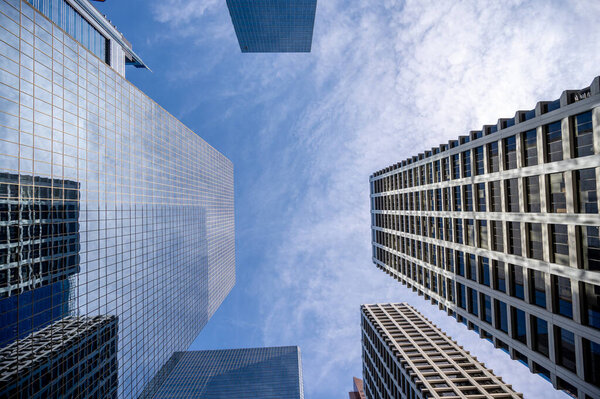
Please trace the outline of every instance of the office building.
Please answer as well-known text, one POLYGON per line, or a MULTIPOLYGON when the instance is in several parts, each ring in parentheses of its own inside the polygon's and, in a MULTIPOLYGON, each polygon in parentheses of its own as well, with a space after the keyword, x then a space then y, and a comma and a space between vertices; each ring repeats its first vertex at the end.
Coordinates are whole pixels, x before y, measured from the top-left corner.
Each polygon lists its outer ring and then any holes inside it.
POLYGON ((363 385, 363 381, 357 377, 353 377, 353 391, 349 392, 349 399, 366 399, 366 397, 364 393, 363 385))
POLYGON ((43 399, 51 397, 72 398, 116 398, 118 385, 117 368, 117 335, 118 325, 116 316, 73 317, 67 316, 60 320, 20 340, 0 349, 0 397, 10 399, 25 398, 36 398, 43 399))
POLYGON ((300 348, 293 346, 287 347, 274 347, 176 352, 157 377, 143 394, 142 398, 183 398, 225 398, 248 399, 304 399, 300 348))
POLYGON ((504 119, 374 173, 370 179, 371 189, 373 261, 380 268, 426 298, 510 355, 547 379, 558 389, 566 390, 577 398, 600 398, 600 250, 598 200, 600 173, 600 78, 596 78, 588 88, 565 91, 556 101, 541 101, 533 110, 516 112, 515 117, 504 119))
MULTIPOLYGON (((2 342, 0 350, 30 340, 30 350, 37 354, 33 338, 42 331, 60 335, 60 321, 69 317, 114 317, 117 322, 117 397, 136 398, 176 351, 186 350, 235 284, 233 188, 233 167, 230 161, 125 79, 126 64, 141 68, 146 66, 120 32, 86 0, 0 0, 0 205, 2 209, 0 221, 0 311, 2 342)), ((14 360, 19 364, 27 362, 30 354, 19 349, 14 360)), ((25 393, 36 388, 21 386, 25 393)), ((0 368, 2 376, 10 371, 0 368)))
POLYGON ((523 397, 472 356, 415 309, 406 303, 361 305, 362 346, 364 389, 367 398, 372 399, 396 398, 411 399, 438 398, 442 397, 516 399, 523 397))
POLYGON ((313 0, 227 0, 227 4, 240 48, 243 53, 305 52, 311 52, 313 31, 317 1, 313 0))

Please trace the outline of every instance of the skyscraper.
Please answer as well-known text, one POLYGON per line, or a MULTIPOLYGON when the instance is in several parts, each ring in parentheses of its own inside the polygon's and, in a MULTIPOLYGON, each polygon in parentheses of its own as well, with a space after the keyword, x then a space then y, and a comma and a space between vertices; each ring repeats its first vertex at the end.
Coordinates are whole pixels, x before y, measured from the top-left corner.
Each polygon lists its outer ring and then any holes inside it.
POLYGON ((533 110, 517 112, 513 118, 501 119, 494 125, 490 125, 374 173, 370 178, 371 192, 373 260, 377 266, 445 311, 511 356, 550 381, 556 388, 566 390, 578 398, 600 397, 600 247, 598 201, 600 170, 600 78, 596 78, 588 88, 566 91, 555 101, 539 102, 533 110))
POLYGON ((364 392, 363 385, 363 381, 357 377, 353 377, 353 391, 349 392, 349 399, 366 399, 364 392))
POLYGON ((176 352, 161 372, 157 374, 157 381, 141 396, 145 398, 228 398, 251 399, 300 399, 304 398, 300 349, 294 345, 286 347, 274 347, 176 352))
POLYGON ((276 52, 310 52, 311 48, 317 0, 227 0, 227 4, 242 53, 253 52, 271 53, 276 52))
MULTIPOLYGON (((0 329, 2 341, 0 351, 14 344, 21 348, 10 367, 24 367, 42 336, 60 337, 64 330, 63 320, 90 320, 100 316, 117 322, 117 394, 122 398, 136 397, 176 351, 186 350, 235 284, 233 188, 233 164, 124 78, 126 65, 146 67, 124 37, 86 0, 0 0, 0 233, 0 329)), ((0 376, 11 374, 1 363, 0 376)), ((34 386, 21 387, 26 393, 35 391, 34 386)))
POLYGON ((403 304, 387 304, 361 305, 361 312, 364 390, 367 398, 421 398, 446 397, 515 399, 524 397, 503 381, 422 315, 409 305, 403 304))

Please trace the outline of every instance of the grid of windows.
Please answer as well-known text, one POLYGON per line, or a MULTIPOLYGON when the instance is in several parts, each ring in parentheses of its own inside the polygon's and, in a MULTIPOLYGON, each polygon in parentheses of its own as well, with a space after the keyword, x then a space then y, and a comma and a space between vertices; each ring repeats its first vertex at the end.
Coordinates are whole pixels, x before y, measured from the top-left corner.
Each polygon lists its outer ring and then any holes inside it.
POLYGON ((580 341, 600 342, 598 314, 600 289, 600 217, 598 213, 599 137, 600 126, 595 126, 600 109, 594 108, 592 100, 580 100, 600 97, 600 78, 596 78, 593 84, 579 93, 565 92, 560 100, 540 103, 535 110, 517 113, 513 124, 501 119, 497 126, 484 126, 480 134, 472 133, 469 139, 461 138, 388 167, 371 176, 371 193, 373 244, 373 259, 376 265, 428 299, 486 338, 491 339, 497 347, 506 349, 514 359, 525 359, 531 370, 549 376, 558 388, 568 390, 577 386, 577 393, 600 397, 600 387, 583 382, 585 367, 574 372, 558 362, 557 354, 550 351, 558 342, 554 333, 556 326, 574 334, 577 349, 575 359, 582 358, 580 341), (409 179, 402 178, 425 165, 438 163, 454 168, 453 180, 439 180, 434 176, 421 183, 421 190, 433 189, 447 192, 452 208, 427 206, 415 212, 392 199, 416 191, 409 179), (398 229, 387 221, 393 215, 403 218, 410 213, 410 221, 432 217, 442 220, 444 235, 413 233, 401 225, 398 229), (408 272, 414 266, 438 275, 447 281, 444 293, 423 285, 408 272), (404 248, 418 247, 419 241, 434 245, 450 257, 420 258, 404 248), (466 178, 458 162, 469 151, 472 158, 472 176, 466 178), (397 237, 408 244, 393 250, 386 242, 395 240, 389 237, 397 237), (486 296, 491 300, 492 322, 490 327, 486 296), (554 375, 557 366, 567 374, 561 374, 561 383, 554 375), (489 327, 481 329, 480 321, 489 327))
POLYGON ((304 394, 302 377, 300 349, 294 345, 285 347, 275 347, 175 352, 162 374, 159 382, 153 386, 152 392, 145 390, 143 398, 239 398, 250 397, 258 399, 304 399, 304 394))
MULTIPOLYGON (((0 161, 0 223, 2 234, 0 238, 0 349, 25 341, 46 328, 60 336, 59 322, 67 317, 115 316, 118 324, 118 396, 136 398, 150 379, 176 350, 186 349, 218 307, 235 283, 233 188, 233 167, 230 161, 123 78, 118 73, 27 2, 0 0, 0 161), (31 269, 23 269, 24 261, 31 269)), ((22 346, 14 360, 24 365, 36 348, 22 346)))

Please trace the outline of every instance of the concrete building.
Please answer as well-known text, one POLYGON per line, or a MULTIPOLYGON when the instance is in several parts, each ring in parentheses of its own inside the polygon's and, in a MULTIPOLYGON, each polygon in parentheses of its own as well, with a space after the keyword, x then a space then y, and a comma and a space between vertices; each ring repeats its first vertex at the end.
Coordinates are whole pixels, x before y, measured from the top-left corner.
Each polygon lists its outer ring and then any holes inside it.
POLYGON ((287 347, 272 347, 176 352, 170 360, 144 392, 142 398, 168 399, 220 398, 253 399, 304 399, 300 348, 293 346, 287 347))
POLYGON ((432 323, 408 304, 399 304, 361 305, 362 346, 364 389, 367 398, 372 399, 397 398, 408 399, 441 398, 449 397, 458 398, 479 398, 512 399, 523 398, 522 394, 516 392, 488 369, 432 323))
MULTIPOLYGON (((60 336, 61 318, 106 316, 118 318, 117 395, 123 398, 135 398, 176 351, 186 350, 235 284, 233 166, 230 161, 125 79, 125 66, 146 67, 121 33, 87 0, 0 0, 0 241, 0 351, 11 344, 30 349, 15 351, 17 367, 36 353, 36 347, 20 345, 48 328, 60 336)), ((23 385, 23 397, 35 388, 23 385)), ((10 374, 8 370, 0 369, 0 375, 10 374)))
POLYGON ((317 1, 313 0, 227 0, 227 4, 240 48, 243 53, 303 52, 310 52, 311 48, 317 1))
POLYGON ((516 112, 515 117, 504 119, 374 173, 370 178, 371 192, 373 260, 378 267, 427 299, 510 355, 547 379, 558 389, 564 389, 579 398, 600 398, 600 248, 598 202, 600 171, 600 78, 596 78, 588 88, 564 91, 558 100, 539 102, 533 110, 516 112))

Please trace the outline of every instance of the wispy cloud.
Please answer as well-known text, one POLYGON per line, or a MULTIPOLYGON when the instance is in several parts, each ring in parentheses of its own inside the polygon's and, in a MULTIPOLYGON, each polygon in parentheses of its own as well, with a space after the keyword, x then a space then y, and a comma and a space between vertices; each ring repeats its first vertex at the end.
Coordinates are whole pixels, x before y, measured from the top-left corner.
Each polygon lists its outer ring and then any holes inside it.
MULTIPOLYGON (((556 99, 563 89, 585 87, 597 73, 600 42, 592 39, 600 36, 600 7, 585 2, 531 1, 359 1, 328 0, 318 4, 312 54, 308 55, 251 56, 222 66, 235 69, 245 84, 230 92, 234 119, 248 118, 250 108, 260 129, 253 123, 239 133, 241 142, 256 158, 235 160, 237 170, 246 167, 260 168, 255 181, 246 185, 236 206, 248 208, 259 224, 273 219, 277 230, 264 233, 270 238, 263 256, 257 260, 255 286, 261 289, 265 344, 299 344, 302 349, 307 397, 341 397, 353 374, 360 374, 359 304, 371 302, 410 301, 527 396, 564 397, 541 378, 525 372, 506 356, 430 306, 373 266, 371 262, 368 177, 372 172, 503 117, 512 117, 517 109, 531 109, 539 99, 556 99), (241 137, 251 133, 252 140, 241 137)), ((204 1, 188 13, 174 12, 160 20, 175 26, 202 24, 210 7, 217 7, 214 1, 204 1)), ((259 242, 255 231, 237 239, 259 242)))

